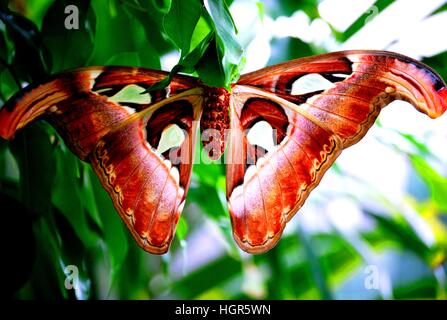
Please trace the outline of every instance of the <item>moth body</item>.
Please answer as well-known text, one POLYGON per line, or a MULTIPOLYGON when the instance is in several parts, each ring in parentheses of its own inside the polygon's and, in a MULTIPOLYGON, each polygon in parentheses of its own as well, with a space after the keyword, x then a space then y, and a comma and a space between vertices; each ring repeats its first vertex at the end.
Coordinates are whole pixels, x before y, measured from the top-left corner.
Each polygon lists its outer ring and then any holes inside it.
POLYGON ((219 159, 225 150, 225 133, 230 124, 229 113, 230 94, 226 89, 204 86, 204 104, 203 111, 200 123, 200 127, 203 146, 211 159, 215 160, 219 159))

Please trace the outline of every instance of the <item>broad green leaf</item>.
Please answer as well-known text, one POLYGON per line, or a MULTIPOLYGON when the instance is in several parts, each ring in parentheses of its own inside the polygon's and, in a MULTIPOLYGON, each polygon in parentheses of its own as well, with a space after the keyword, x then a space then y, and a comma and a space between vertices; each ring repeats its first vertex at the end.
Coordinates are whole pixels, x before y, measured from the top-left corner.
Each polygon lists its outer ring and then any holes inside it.
POLYGON ((412 164, 416 171, 423 180, 427 185, 429 189, 432 198, 442 211, 447 212, 447 178, 443 176, 433 169, 424 158, 418 155, 410 155, 410 159, 412 164))
POLYGON ((222 217, 223 218, 227 219, 228 217, 226 210, 222 206, 220 202, 219 196, 215 187, 204 185, 199 186, 201 187, 195 188, 191 187, 189 191, 189 198, 191 198, 194 203, 198 204, 201 209, 210 217, 219 222, 221 222, 222 217))
POLYGON ((32 21, 7 9, 0 9, 0 19, 4 24, 11 40, 14 44, 15 50, 13 60, 14 67, 20 78, 26 81, 39 81, 46 77, 47 73, 46 67, 43 59, 41 53, 43 49, 42 46, 40 33, 32 21))
MULTIPOLYGON (((117 298, 122 299, 149 300, 151 297, 148 285, 153 276, 157 276, 153 273, 153 269, 148 263, 155 264, 162 258, 158 256, 152 256, 136 245, 129 246, 125 261, 124 261, 120 272, 115 281, 114 290, 117 294, 117 298)), ((131 237, 130 233, 126 233, 128 234, 129 241, 135 242, 131 237)))
POLYGON ((144 91, 143 90, 142 94, 153 91, 162 89, 168 86, 174 76, 175 75, 179 72, 183 70, 183 67, 180 65, 176 65, 164 79, 152 85, 144 91))
POLYGON ((301 10, 305 12, 311 19, 319 18, 318 6, 319 0, 303 0, 299 1, 291 0, 281 0, 279 1, 273 1, 261 2, 264 4, 266 13, 273 18, 277 18, 281 16, 292 16, 294 12, 301 10))
MULTIPOLYGON (((266 264, 268 265, 270 276, 267 282, 268 290, 268 299, 295 299, 297 294, 297 289, 293 285, 292 276, 284 261, 286 257, 286 252, 290 246, 288 247, 285 242, 281 242, 274 248, 265 254, 266 264)), ((303 281, 301 285, 304 285, 303 281)))
POLYGON ((181 58, 179 64, 175 65, 172 69, 167 77, 157 83, 154 84, 143 92, 144 93, 149 92, 167 87, 172 80, 173 76, 180 72, 193 73, 200 60, 204 55, 209 45, 213 35, 212 33, 209 33, 208 36, 203 39, 201 43, 196 46, 192 51, 185 56, 181 58))
POLYGON ((19 83, 17 83, 18 79, 13 76, 9 70, 5 70, 2 72, 0 72, 0 98, 3 100, 1 105, 7 101, 11 96, 19 90, 20 90, 19 83))
POLYGON ((202 44, 206 37, 207 38, 213 31, 213 30, 209 23, 208 23, 206 18, 202 15, 198 21, 193 32, 191 39, 191 45, 190 50, 194 49, 198 46, 202 44))
POLYGON ((53 214, 54 218, 54 224, 60 237, 61 251, 61 259, 60 263, 66 277, 64 283, 65 287, 69 292, 74 294, 75 298, 79 300, 84 300, 90 298, 91 286, 91 282, 89 272, 85 263, 87 256, 87 252, 84 247, 83 242, 77 235, 77 234, 73 227, 76 226, 69 221, 65 215, 61 213, 56 209, 53 214), (76 283, 72 283, 74 288, 66 287, 66 280, 73 272, 77 272, 76 283))
POLYGON ((113 0, 101 4, 102 1, 95 1, 91 3, 96 14, 97 24, 94 52, 89 64, 93 65, 110 64, 116 64, 136 67, 140 66, 152 68, 159 68, 160 64, 159 60, 159 56, 152 43, 149 43, 149 36, 146 31, 141 22, 132 15, 125 6, 121 6, 118 0, 113 0))
POLYGON ((333 299, 327 280, 327 276, 321 261, 315 252, 315 249, 308 236, 305 231, 299 228, 298 233, 300 241, 303 245, 304 250, 308 259, 311 273, 316 286, 321 296, 320 297, 325 300, 333 299))
MULTIPOLYGON (((33 1, 27 1, 26 4, 26 9, 24 13, 25 16, 36 24, 40 31, 41 29, 44 17, 49 7, 55 2, 58 2, 55 0, 35 0, 33 1)), ((63 10, 62 13, 63 15, 63 10)))
POLYGON ((428 262, 431 257, 431 249, 418 236, 409 224, 402 218, 398 220, 396 219, 369 211, 364 211, 377 222, 377 231, 364 233, 363 235, 366 240, 370 240, 372 235, 377 232, 381 233, 382 240, 394 245, 404 250, 411 250, 423 259, 428 262))
POLYGON ((9 144, 7 142, 0 139, 0 192, 8 196, 12 197, 16 199, 20 199, 20 175, 18 166, 17 162, 11 152, 9 148, 9 144))
POLYGON ((433 276, 431 277, 425 277, 417 280, 410 283, 401 285, 394 288, 393 293, 394 298, 397 300, 420 299, 420 300, 425 299, 432 299, 430 300, 436 299, 437 295, 437 284, 436 280, 433 276))
POLYGON ((53 73, 63 70, 85 66, 93 51, 96 25, 95 14, 90 6, 90 1, 74 0, 60 0, 54 2, 46 12, 42 27, 42 40, 50 54, 45 55, 47 65, 50 66, 53 73), (65 13, 65 9, 70 5, 78 9, 78 26, 74 25, 70 15, 76 15, 77 11, 73 12, 65 13))
POLYGON ((2 21, 0 21, 0 57, 1 61, 0 66, 0 71, 5 67, 4 63, 10 63, 9 54, 10 49, 6 38, 6 27, 2 21))
POLYGON ((81 193, 81 197, 83 201, 84 206, 91 218, 101 230, 102 228, 102 222, 96 201, 93 191, 93 186, 90 173, 91 169, 89 165, 84 162, 77 160, 80 168, 80 179, 82 184, 80 189, 81 193))
POLYGON ((132 0, 129 0, 124 3, 129 13, 141 23, 146 33, 146 42, 150 44, 157 52, 157 57, 163 54, 175 49, 175 48, 164 32, 163 23, 164 17, 170 6, 170 0, 166 0, 162 11, 157 7, 153 0, 135 0, 139 4, 135 7, 132 0))
POLYGON ((67 299, 71 296, 74 299, 74 292, 66 289, 64 284, 66 276, 61 265, 62 257, 60 237, 51 218, 41 218, 34 223, 33 227, 36 238, 36 255, 37 259, 34 265, 33 272, 33 276, 31 280, 33 290, 36 297, 47 299, 67 299))
MULTIPOLYGON (((129 245, 127 239, 126 232, 128 232, 125 227, 114 207, 111 198, 103 188, 98 178, 94 172, 90 169, 90 178, 93 186, 92 191, 94 194, 99 210, 103 228, 103 235, 105 243, 106 243, 111 265, 110 279, 112 284, 119 275, 119 272, 127 254, 129 245)), ((137 245, 136 243, 132 243, 132 245, 137 245)))
POLYGON ((219 53, 219 51, 216 39, 214 35, 214 38, 208 46, 203 55, 197 64, 196 67, 197 72, 201 80, 202 81, 209 86, 216 87, 225 87, 227 83, 226 79, 227 76, 223 67, 222 62, 222 57, 219 53))
MULTIPOLYGON (((223 164, 216 162, 206 163, 202 162, 194 165, 193 170, 194 174, 197 176, 200 181, 200 185, 206 185, 210 186, 214 188, 216 187, 216 183, 220 177, 224 177, 225 173, 225 169, 223 164)), ((197 141, 196 152, 195 158, 197 159, 201 157, 208 156, 204 154, 204 150, 202 145, 200 141, 197 141)))
MULTIPOLYGON (((210 46, 209 49, 207 60, 204 64, 213 62, 210 60, 216 57, 220 67, 216 69, 213 65, 215 71, 220 71, 213 79, 209 73, 205 73, 206 77, 205 82, 212 86, 229 87, 232 82, 236 81, 239 75, 239 65, 241 62, 243 51, 236 39, 236 29, 230 13, 224 0, 208 0, 208 11, 212 19, 216 32, 215 42, 217 46, 210 46)), ((202 68, 202 74, 205 72, 202 68)))
POLYGON ((268 63, 268 65, 272 65, 278 63, 298 58, 312 55, 316 53, 310 45, 297 38, 282 38, 280 39, 274 39, 272 42, 272 53, 268 63))
POLYGON ((192 51, 183 57, 181 59, 179 64, 180 70, 188 73, 192 73, 194 72, 199 61, 203 57, 213 38, 213 33, 211 32, 206 35, 198 45, 194 47, 192 51))
POLYGON ((55 152, 56 164, 56 176, 52 190, 52 201, 54 205, 66 218, 76 233, 79 238, 87 248, 93 246, 98 240, 98 235, 95 233, 92 225, 93 223, 88 215, 82 190, 83 186, 82 178, 80 175, 80 170, 78 160, 65 148, 58 147, 55 152))
POLYGON ((163 13, 167 13, 169 10, 171 6, 172 0, 149 0, 149 2, 151 2, 156 9, 163 13))
POLYGON ((27 208, 38 215, 46 214, 50 210, 51 204, 51 195, 54 182, 56 162, 54 155, 54 147, 51 141, 51 135, 47 132, 44 124, 38 123, 16 133, 15 139, 11 143, 11 150, 19 165, 20 175, 21 199, 27 208))
POLYGON ((141 61, 138 53, 133 51, 128 51, 130 52, 122 52, 114 55, 104 63, 107 65, 128 66, 131 67, 140 65, 141 61))
MULTIPOLYGON (((13 72, 13 67, 11 66, 14 50, 14 46, 11 40, 9 39, 6 28, 6 25, 0 19, 0 76, 7 69, 10 73, 13 72)), ((1 88, 0 86, 0 91, 2 91, 1 88)))
POLYGON ((315 250, 316 254, 324 272, 329 285, 332 287, 338 285, 348 277, 357 268, 363 263, 365 263, 365 258, 367 254, 363 248, 351 244, 352 238, 346 237, 336 231, 329 233, 323 233, 311 236, 310 242, 315 250))
POLYGON ((183 216, 182 217, 181 215, 176 228, 176 237, 181 241, 185 240, 188 233, 188 224, 183 216))
POLYGON ((423 62, 430 66, 434 69, 441 75, 443 76, 446 81, 447 71, 447 51, 445 51, 441 53, 431 57, 424 58, 422 61, 423 62))
POLYGON ((214 287, 222 286, 233 277, 241 272, 241 263, 228 256, 227 256, 208 263, 199 269, 173 284, 173 288, 181 299, 193 299, 214 287))
POLYGON ((169 11, 164 18, 164 28, 166 32, 172 40, 181 51, 182 56, 184 56, 190 51, 192 36, 201 15, 202 7, 199 0, 186 1, 178 0, 172 0, 171 6, 169 11))

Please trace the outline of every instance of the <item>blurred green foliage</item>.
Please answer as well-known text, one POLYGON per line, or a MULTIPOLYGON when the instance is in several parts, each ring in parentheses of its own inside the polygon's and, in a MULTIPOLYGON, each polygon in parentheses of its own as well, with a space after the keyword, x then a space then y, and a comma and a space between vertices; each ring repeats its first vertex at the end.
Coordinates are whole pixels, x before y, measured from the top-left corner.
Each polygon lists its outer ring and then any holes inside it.
MULTIPOLYGON (((407 218, 379 192, 371 192, 389 214, 363 209, 375 228, 355 235, 347 235, 333 226, 324 232, 312 232, 299 226, 284 235, 278 246, 266 254, 251 256, 242 253, 234 244, 226 207, 224 167, 219 164, 196 164, 185 210, 178 226, 175 240, 169 253, 162 257, 147 254, 136 245, 115 211, 109 198, 89 166, 72 155, 52 128, 41 121, 17 133, 13 142, 0 141, 0 209, 4 218, 3 242, 7 248, 4 260, 9 261, 7 294, 14 298, 75 299, 117 298, 132 299, 168 298, 201 299, 241 298, 248 299, 332 299, 341 297, 382 299, 387 298, 446 298, 447 196, 447 178, 430 165, 430 159, 434 157, 422 143, 410 135, 395 133, 414 146, 414 152, 407 154, 414 171, 428 190, 429 196, 419 201, 415 195, 408 194, 409 202, 433 231, 436 238, 433 244, 428 244, 421 238, 407 218), (365 266, 377 264, 377 256, 392 249, 394 258, 405 263, 396 271, 397 262, 385 272, 384 278, 390 281, 389 290, 366 290, 364 286, 365 266), (223 247, 215 253, 212 248, 193 254, 193 240, 211 229, 223 247), (79 269, 79 284, 76 290, 66 289, 67 269, 71 264, 79 269), (344 296, 336 294, 342 289, 350 293, 344 296)), ((209 0, 206 9, 199 0, 131 0, 11 1, 1 0, 0 8, 0 105, 28 83, 40 81, 49 75, 62 70, 90 65, 118 65, 139 66, 159 69, 161 56, 173 51, 180 52, 175 72, 183 71, 198 75, 205 83, 226 88, 238 78, 243 61, 242 49, 236 39, 237 32, 228 8, 232 1, 209 0), (64 28, 64 7, 69 4, 76 5, 80 12, 80 29, 75 31, 64 28)), ((312 20, 320 18, 316 0, 298 1, 270 1, 258 2, 259 14, 272 17, 289 16, 300 9, 312 20)), ((322 48, 295 38, 271 39, 272 54, 269 64, 321 52, 322 48)), ((343 33, 333 32, 334 39, 342 43, 364 26, 365 13, 343 33)), ((446 52, 425 61, 445 75, 447 64, 446 52)), ((378 0, 375 4, 381 11, 394 1, 378 0)), ((202 154, 198 143, 197 158, 202 154)))

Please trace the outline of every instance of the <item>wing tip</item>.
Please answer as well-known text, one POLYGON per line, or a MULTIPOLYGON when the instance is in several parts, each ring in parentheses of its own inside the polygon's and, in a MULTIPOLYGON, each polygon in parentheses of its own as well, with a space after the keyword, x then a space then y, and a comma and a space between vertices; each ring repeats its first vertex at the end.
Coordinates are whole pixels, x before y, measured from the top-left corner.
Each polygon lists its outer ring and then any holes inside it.
POLYGON ((250 254, 263 254, 269 251, 275 247, 279 241, 282 235, 285 225, 283 225, 281 229, 272 237, 267 237, 267 238, 263 243, 259 244, 253 244, 249 242, 251 241, 246 240, 242 240, 237 234, 233 232, 233 237, 238 245, 240 249, 250 254))
POLYGON ((134 238, 138 245, 139 246, 145 251, 152 254, 161 255, 166 254, 169 250, 171 243, 172 237, 169 238, 159 244, 153 243, 151 243, 147 237, 143 237, 137 233, 134 229, 129 228, 134 238))
POLYGON ((438 101, 437 105, 438 107, 435 114, 434 113, 434 117, 438 117, 445 113, 445 112, 447 109, 447 87, 443 86, 445 87, 443 87, 437 91, 437 96, 439 101, 438 101))
POLYGON ((140 244, 139 242, 140 247, 147 252, 152 254, 161 255, 165 254, 169 251, 170 245, 170 243, 166 243, 166 244, 160 247, 148 244, 140 244))

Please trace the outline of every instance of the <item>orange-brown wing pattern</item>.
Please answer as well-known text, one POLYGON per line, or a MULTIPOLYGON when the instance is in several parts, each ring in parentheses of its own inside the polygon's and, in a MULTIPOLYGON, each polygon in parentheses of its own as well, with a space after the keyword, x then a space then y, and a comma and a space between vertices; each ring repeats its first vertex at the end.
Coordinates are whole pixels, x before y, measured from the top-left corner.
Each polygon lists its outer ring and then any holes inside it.
POLYGON ((92 67, 59 74, 45 83, 27 88, 9 101, 0 111, 0 136, 10 140, 16 131, 36 119, 44 119, 53 125, 71 150, 81 159, 90 163, 100 179, 103 186, 109 193, 118 212, 140 246, 150 252, 160 254, 168 250, 180 214, 182 210, 191 173, 194 137, 202 110, 203 97, 201 88, 196 88, 196 79, 177 75, 166 89, 144 94, 145 89, 167 76, 165 72, 123 67, 92 67), (175 141, 169 141, 165 136, 173 130, 177 137, 175 141))
POLYGON ((69 147, 79 158, 86 160, 98 140, 114 127, 135 112, 142 110, 163 99, 196 86, 196 79, 184 76, 175 77, 168 88, 139 96, 138 93, 168 76, 166 72, 127 67, 89 67, 55 75, 47 81, 41 84, 28 86, 9 100, 0 111, 0 136, 6 139, 11 139, 16 131, 33 121, 37 119, 44 119, 51 123, 57 130, 69 147))
POLYGON ((90 156, 90 161, 103 186, 109 193, 118 212, 140 246, 148 252, 159 254, 166 253, 173 238, 178 220, 183 209, 192 171, 195 138, 202 109, 203 99, 200 88, 196 88, 164 100, 145 110, 132 116, 106 135, 98 142, 90 156), (163 136, 175 129, 182 136, 174 141, 163 142, 163 136))
POLYGON ((374 122, 382 107, 397 99, 408 101, 420 111, 434 118, 443 114, 447 107, 447 91, 445 83, 432 69, 405 56, 381 51, 348 51, 305 58, 270 67, 243 76, 233 90, 230 118, 232 130, 228 142, 227 167, 227 196, 235 240, 244 251, 255 253, 264 252, 272 248, 278 241, 286 224, 298 210, 343 149, 356 143, 363 137, 374 122), (248 138, 248 133, 260 121, 266 121, 276 133, 273 138, 274 146, 267 150, 251 143, 248 138), (297 85, 302 77, 313 74, 327 81, 325 88, 307 92, 297 85))

